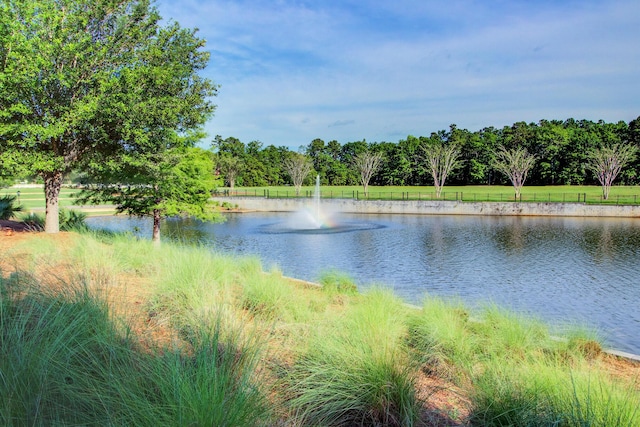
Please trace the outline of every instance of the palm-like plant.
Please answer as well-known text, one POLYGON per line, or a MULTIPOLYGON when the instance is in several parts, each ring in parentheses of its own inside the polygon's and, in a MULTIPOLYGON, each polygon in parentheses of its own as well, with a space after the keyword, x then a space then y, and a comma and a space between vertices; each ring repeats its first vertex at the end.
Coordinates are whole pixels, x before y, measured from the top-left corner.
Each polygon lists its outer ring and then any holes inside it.
POLYGON ((0 197, 0 220, 8 220, 15 216, 16 212, 20 212, 24 209, 22 205, 15 206, 14 204, 16 200, 16 196, 7 195, 0 197))

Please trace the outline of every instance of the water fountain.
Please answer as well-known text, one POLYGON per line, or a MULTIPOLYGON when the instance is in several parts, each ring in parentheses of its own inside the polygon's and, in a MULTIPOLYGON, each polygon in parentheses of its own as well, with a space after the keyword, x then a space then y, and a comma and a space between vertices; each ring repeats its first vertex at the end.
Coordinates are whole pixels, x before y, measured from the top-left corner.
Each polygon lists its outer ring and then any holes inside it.
POLYGON ((262 232, 275 234, 287 233, 310 234, 323 234, 340 233, 361 230, 367 230, 379 228, 383 228, 385 226, 371 222, 364 222, 346 221, 340 218, 339 212, 332 211, 329 207, 322 205, 321 200, 320 178, 317 174, 313 196, 310 202, 306 204, 303 208, 294 213, 284 222, 264 225, 261 229, 262 232))

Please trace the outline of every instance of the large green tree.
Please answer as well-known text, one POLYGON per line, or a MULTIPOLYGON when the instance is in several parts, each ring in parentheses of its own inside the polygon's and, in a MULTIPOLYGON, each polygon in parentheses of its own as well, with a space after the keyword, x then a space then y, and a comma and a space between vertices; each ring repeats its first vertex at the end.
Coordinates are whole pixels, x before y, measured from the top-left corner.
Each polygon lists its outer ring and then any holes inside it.
POLYGON ((64 175, 73 169, 117 163, 119 158, 153 162, 166 151, 176 149, 189 138, 177 138, 201 126, 215 108, 208 99, 216 93, 216 86, 196 74, 208 63, 208 53, 201 51, 205 43, 196 37, 194 31, 183 29, 176 23, 160 26, 161 18, 149 0, 3 0, 0 7, 0 155, 10 155, 44 180, 46 205, 46 232, 58 232, 58 198, 64 175))
POLYGON ((121 156, 115 161, 108 162, 101 166, 96 165, 90 169, 89 182, 84 192, 83 200, 90 203, 109 202, 114 204, 118 212, 139 216, 149 216, 153 218, 152 241, 160 242, 160 229, 161 219, 173 216, 189 216, 208 221, 220 219, 219 215, 209 203, 212 191, 221 183, 214 176, 212 153, 196 147, 185 147, 176 143, 177 147, 154 153, 135 153, 121 156))

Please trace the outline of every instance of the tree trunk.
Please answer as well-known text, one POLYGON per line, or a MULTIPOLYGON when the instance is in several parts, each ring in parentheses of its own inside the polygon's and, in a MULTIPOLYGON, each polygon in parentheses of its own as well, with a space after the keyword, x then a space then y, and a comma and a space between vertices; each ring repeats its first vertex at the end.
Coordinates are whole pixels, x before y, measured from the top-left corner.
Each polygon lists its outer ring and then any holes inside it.
POLYGON ((59 233, 59 208, 58 201, 63 179, 63 172, 55 171, 43 175, 44 181, 45 202, 46 206, 45 217, 45 233, 59 233))
POLYGON ((153 228, 152 241, 156 244, 160 244, 160 221, 161 219, 160 210, 156 209, 154 209, 153 214, 153 228))

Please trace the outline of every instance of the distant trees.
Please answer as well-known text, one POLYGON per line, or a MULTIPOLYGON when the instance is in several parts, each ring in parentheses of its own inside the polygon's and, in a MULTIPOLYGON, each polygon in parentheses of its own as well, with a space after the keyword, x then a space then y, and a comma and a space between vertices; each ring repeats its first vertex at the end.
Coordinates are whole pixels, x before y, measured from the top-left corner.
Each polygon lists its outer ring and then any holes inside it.
POLYGON ((460 151, 458 147, 454 144, 446 144, 435 135, 421 146, 422 152, 421 156, 426 163, 433 179, 435 188, 436 198, 440 198, 441 192, 447 177, 449 173, 461 164, 459 159, 460 151))
POLYGON ((236 180, 239 175, 242 171, 244 167, 243 161, 239 157, 235 157, 228 153, 219 153, 216 159, 216 166, 217 170, 224 178, 228 184, 230 189, 233 190, 235 185, 236 180))
POLYGON ((522 147, 507 149, 503 147, 499 147, 493 165, 494 168, 507 176, 512 183, 515 191, 515 197, 518 198, 528 174, 533 167, 536 160, 535 156, 528 153, 526 148, 522 147))
POLYGON ((290 157, 284 160, 283 166, 284 170, 288 173, 292 180, 296 191, 296 196, 300 196, 300 190, 305 178, 308 176, 312 168, 312 164, 308 157, 299 153, 291 153, 290 157))
MULTIPOLYGON (((502 128, 486 127, 474 132, 451 125, 448 129, 431 133, 428 137, 410 135, 396 142, 368 142, 364 140, 351 141, 341 144, 334 140, 325 143, 322 139, 316 139, 298 149, 307 156, 313 165, 310 174, 318 174, 323 185, 362 185, 360 170, 353 161, 362 152, 382 153, 384 160, 369 177, 368 186, 375 185, 430 185, 436 182, 422 147, 438 142, 447 147, 454 147, 458 153, 454 166, 445 174, 436 172, 441 190, 443 185, 512 184, 512 177, 496 164, 505 161, 500 146, 509 151, 520 149, 536 159, 526 172, 526 183, 515 174, 516 186, 521 189, 521 185, 541 185, 596 184, 600 181, 588 166, 588 152, 599 147, 625 143, 640 148, 640 117, 628 123, 623 122, 611 123, 569 119, 565 120, 542 120, 537 123, 518 122, 502 128)), ((239 154, 245 169, 238 174, 236 185, 250 186, 279 185, 292 182, 283 162, 292 152, 289 148, 270 146, 263 148, 255 141, 245 145, 234 138, 220 139, 226 143, 222 151, 239 154)), ((615 181, 621 184, 637 184, 640 177, 640 161, 638 157, 622 166, 615 181)))
POLYGON ((383 158, 383 154, 379 152, 364 151, 355 155, 353 158, 353 163, 356 169, 359 173, 361 182, 365 196, 368 194, 368 188, 369 182, 374 173, 377 172, 381 165, 383 158))
POLYGON ((638 148, 630 144, 614 144, 611 146, 604 146, 588 150, 588 157, 587 166, 593 173, 602 187, 603 195, 603 199, 607 201, 612 184, 624 166, 629 163, 635 158, 638 148))

